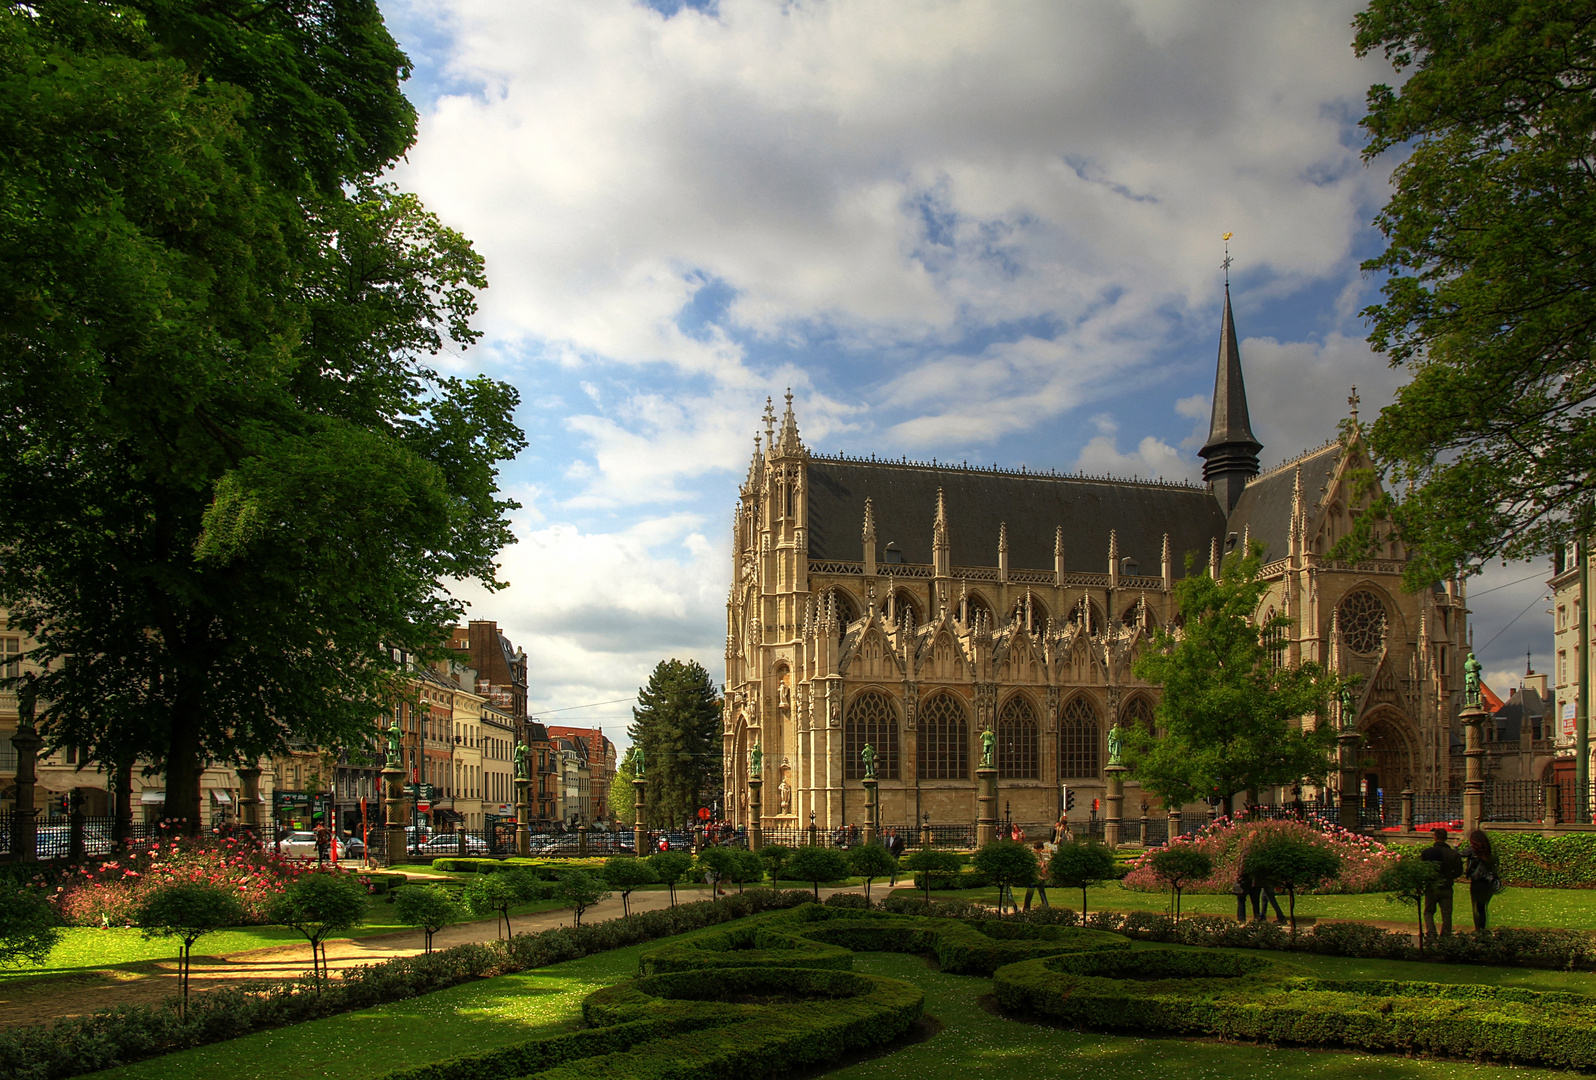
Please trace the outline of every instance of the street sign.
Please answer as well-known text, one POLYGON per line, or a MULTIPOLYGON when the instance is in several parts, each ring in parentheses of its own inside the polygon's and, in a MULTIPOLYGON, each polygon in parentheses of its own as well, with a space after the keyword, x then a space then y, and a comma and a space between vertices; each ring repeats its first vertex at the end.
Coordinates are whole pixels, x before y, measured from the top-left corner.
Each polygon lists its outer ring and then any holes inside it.
POLYGON ((697 816, 701 820, 707 821, 712 817, 709 807, 700 807, 697 812, 697 816))
POLYGON ((432 802, 436 797, 436 790, 433 784, 427 783, 417 784, 413 783, 406 786, 406 794, 419 802, 432 802))
POLYGON ((423 801, 418 803, 418 810, 424 813, 430 811, 430 803, 423 801))

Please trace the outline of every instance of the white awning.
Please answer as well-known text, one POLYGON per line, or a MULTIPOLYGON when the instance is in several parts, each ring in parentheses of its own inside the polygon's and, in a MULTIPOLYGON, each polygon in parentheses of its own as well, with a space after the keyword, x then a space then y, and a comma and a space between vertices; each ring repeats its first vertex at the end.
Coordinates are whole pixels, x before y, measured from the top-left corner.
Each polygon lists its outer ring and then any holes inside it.
POLYGON ((231 795, 228 791, 217 789, 210 789, 210 794, 213 801, 221 805, 231 805, 233 800, 231 795))
POLYGON ((140 792, 140 803, 145 805, 152 804, 164 804, 166 798, 166 794, 164 790, 156 790, 146 789, 140 792))

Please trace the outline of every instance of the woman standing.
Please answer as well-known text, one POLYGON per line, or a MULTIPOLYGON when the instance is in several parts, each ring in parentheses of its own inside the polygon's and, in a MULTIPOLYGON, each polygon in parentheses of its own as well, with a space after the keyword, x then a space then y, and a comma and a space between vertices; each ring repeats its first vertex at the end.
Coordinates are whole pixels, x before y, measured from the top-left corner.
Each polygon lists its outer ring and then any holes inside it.
POLYGON ((1475 929, 1482 930, 1487 926, 1487 905, 1500 886, 1497 859, 1494 855, 1487 835, 1482 829, 1475 829, 1468 836, 1469 851, 1465 866, 1465 875, 1469 882, 1471 905, 1475 929))

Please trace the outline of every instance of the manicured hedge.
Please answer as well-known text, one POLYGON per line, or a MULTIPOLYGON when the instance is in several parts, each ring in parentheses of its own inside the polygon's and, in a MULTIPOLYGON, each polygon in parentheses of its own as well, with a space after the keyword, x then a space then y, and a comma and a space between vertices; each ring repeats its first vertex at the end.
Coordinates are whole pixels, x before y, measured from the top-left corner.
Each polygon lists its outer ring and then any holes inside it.
POLYGON ((640 959, 640 971, 646 975, 698 970, 773 965, 785 967, 821 968, 851 970, 853 954, 847 949, 778 932, 764 925, 741 925, 722 934, 704 935, 649 951, 640 959))
POLYGON ((1501 877, 1509 886, 1556 888, 1596 888, 1596 833, 1571 833, 1548 837, 1533 833, 1499 832, 1493 830, 1490 834, 1493 849, 1499 860, 1501 877))
POLYGON ((1429 983, 1296 978, 1290 965, 1232 954, 1153 949, 1127 953, 1086 953, 1029 961, 1002 968, 994 977, 995 996, 1003 1008, 1097 1029, 1217 1036, 1275 1043, 1424 1053, 1586 1070, 1596 1065, 1596 997, 1569 993, 1544 993, 1479 985, 1453 986, 1429 983))
POLYGON ((810 893, 800 890, 781 892, 763 889, 713 900, 685 904, 578 927, 519 934, 506 941, 471 944, 342 971, 318 988, 310 981, 212 991, 192 997, 184 1018, 172 1007, 128 1006, 50 1023, 0 1031, 0 1076, 13 1080, 59 1080, 263 1030, 409 998, 479 978, 542 967, 599 952, 706 928, 761 912, 810 902, 810 893))

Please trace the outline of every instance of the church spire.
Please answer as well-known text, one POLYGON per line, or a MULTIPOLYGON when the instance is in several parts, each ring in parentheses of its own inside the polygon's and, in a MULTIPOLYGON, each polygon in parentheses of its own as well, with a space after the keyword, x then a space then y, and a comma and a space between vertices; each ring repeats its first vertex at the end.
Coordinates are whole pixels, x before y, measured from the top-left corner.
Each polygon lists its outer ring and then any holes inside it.
POLYGON ((1226 514, 1233 510, 1247 481, 1259 473, 1258 451, 1263 447, 1251 432, 1237 338, 1227 282, 1224 305, 1209 437, 1199 453, 1204 459, 1204 479, 1212 484, 1214 492, 1226 514))
POLYGON ((785 409, 782 419, 780 434, 777 438, 777 446, 782 455, 794 455, 803 450, 792 405, 793 396, 789 386, 785 395, 785 409))

